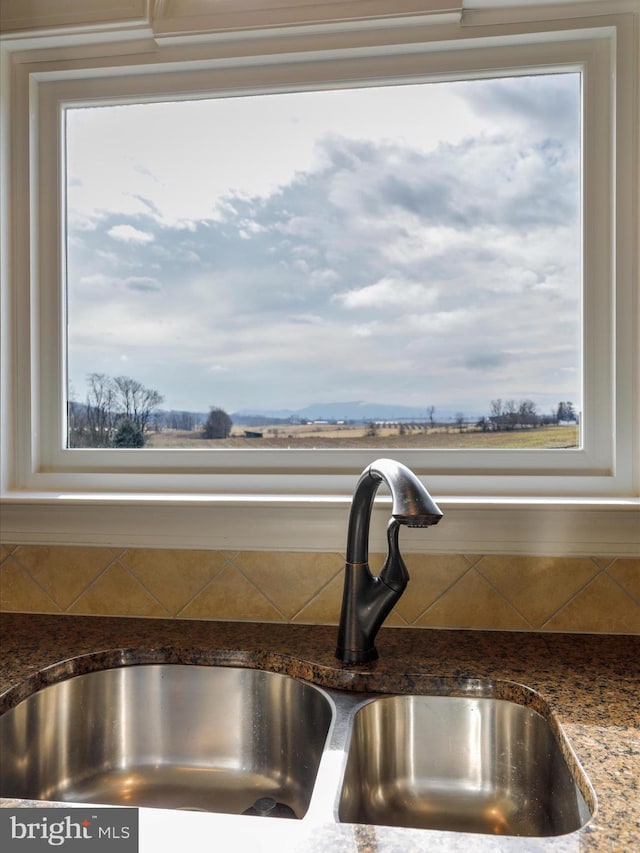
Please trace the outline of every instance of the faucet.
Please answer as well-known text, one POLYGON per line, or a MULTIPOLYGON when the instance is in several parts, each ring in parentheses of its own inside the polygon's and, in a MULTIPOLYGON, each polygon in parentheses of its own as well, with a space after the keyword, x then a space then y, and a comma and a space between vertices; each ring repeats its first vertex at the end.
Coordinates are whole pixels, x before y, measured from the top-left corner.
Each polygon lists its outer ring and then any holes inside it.
POLYGON ((409 580, 409 573, 400 553, 398 541, 400 526, 423 527, 438 524, 443 514, 426 489, 411 470, 399 462, 389 459, 379 459, 368 466, 360 476, 353 495, 348 528, 344 588, 336 654, 337 658, 348 664, 364 663, 377 659, 378 654, 374 644, 376 634, 387 616, 404 591, 409 580), (387 527, 388 555, 378 576, 373 576, 368 565, 368 543, 371 514, 376 493, 383 480, 389 486, 392 498, 392 515, 387 527))

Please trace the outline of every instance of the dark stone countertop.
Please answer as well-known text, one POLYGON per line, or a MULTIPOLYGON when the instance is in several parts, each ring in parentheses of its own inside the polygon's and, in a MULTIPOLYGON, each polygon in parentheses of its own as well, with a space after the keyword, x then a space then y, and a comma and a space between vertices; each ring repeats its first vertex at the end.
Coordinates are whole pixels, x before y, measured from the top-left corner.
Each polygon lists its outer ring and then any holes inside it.
MULTIPOLYGON (((318 626, 14 614, 0 615, 0 712, 4 712, 36 689, 70 676, 111 666, 156 662, 247 666, 285 673, 329 688, 390 693, 447 693, 476 679, 485 695, 528 701, 548 709, 566 735, 595 792, 596 804, 588 791, 583 792, 596 813, 584 829, 556 838, 520 838, 344 824, 325 824, 141 808, 141 852, 187 842, 189 851, 209 850, 212 835, 220 842, 216 849, 302 851, 341 851, 345 853, 433 851, 560 853, 590 853, 594 851, 640 851, 640 636, 625 636, 399 629, 383 628, 378 636, 379 661, 364 666, 344 667, 334 659, 336 628, 318 626)), ((29 805, 26 801, 3 800, 2 806, 29 805)))

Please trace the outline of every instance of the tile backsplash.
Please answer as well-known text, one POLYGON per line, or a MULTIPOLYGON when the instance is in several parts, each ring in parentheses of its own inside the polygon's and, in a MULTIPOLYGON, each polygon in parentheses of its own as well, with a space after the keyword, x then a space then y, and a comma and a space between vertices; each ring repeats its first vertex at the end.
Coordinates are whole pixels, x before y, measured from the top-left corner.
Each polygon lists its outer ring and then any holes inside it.
MULTIPOLYGON (((0 545, 0 610, 51 613, 331 624, 338 623, 342 590, 344 557, 337 553, 320 553, 131 549, 101 547, 23 545, 0 545)), ((395 626, 616 633, 640 633, 640 558, 566 557, 407 554, 406 560, 411 576, 410 585, 385 624, 395 626)), ((370 563, 374 572, 381 566, 382 555, 371 555, 370 563)))

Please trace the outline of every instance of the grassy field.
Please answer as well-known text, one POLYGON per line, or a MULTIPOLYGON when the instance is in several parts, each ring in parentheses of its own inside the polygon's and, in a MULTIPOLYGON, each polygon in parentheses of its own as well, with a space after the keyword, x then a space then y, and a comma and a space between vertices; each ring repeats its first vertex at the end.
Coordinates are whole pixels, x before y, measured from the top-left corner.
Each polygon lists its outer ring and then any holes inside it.
POLYGON ((185 432, 170 430, 150 434, 147 446, 154 448, 240 448, 244 449, 285 448, 370 448, 374 449, 415 448, 452 449, 456 448, 531 449, 574 448, 579 446, 579 433, 576 425, 547 426, 510 432, 482 432, 468 427, 461 433, 457 427, 425 429, 421 427, 406 428, 401 432, 398 427, 379 427, 372 436, 366 426, 314 424, 298 425, 279 425, 255 427, 262 434, 263 438, 246 438, 243 428, 235 428, 228 439, 206 440, 201 438, 199 432, 185 432))

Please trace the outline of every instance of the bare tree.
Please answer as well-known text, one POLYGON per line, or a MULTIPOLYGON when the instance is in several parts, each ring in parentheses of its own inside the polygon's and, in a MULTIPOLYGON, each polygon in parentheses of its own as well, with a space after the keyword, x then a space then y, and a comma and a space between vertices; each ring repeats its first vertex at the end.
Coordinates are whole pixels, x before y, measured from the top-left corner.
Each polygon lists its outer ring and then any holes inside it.
POLYGON ((119 436, 118 431, 120 425, 126 422, 133 426, 133 431, 143 437, 148 426, 153 412, 164 398, 156 391, 146 388, 136 380, 121 376, 114 379, 103 373, 90 373, 87 378, 88 387, 85 405, 70 401, 68 408, 69 426, 69 446, 74 447, 113 447, 117 435, 119 447, 126 439, 132 447, 133 438, 127 437, 127 429, 119 436))
POLYGON ((433 404, 427 407, 427 415, 431 429, 435 428, 434 427, 434 417, 436 408, 433 404))
POLYGON ((135 425, 143 435, 148 425, 152 413, 157 406, 161 404, 164 398, 155 390, 146 388, 138 381, 125 376, 115 377, 114 383, 118 396, 118 403, 123 417, 135 425))
MULTIPOLYGON (((542 422, 537 410, 537 406, 532 400, 528 399, 517 401, 511 399, 503 401, 499 397, 491 401, 489 420, 494 430, 502 431, 504 430, 511 431, 519 428, 537 426, 542 422)), ((486 431, 484 423, 478 422, 482 429, 486 431)))
POLYGON ((531 399, 526 399, 519 402, 518 416, 519 424, 521 426, 535 426, 539 421, 536 404, 531 399))
POLYGON ((499 431, 503 429, 503 415, 502 398, 497 398, 492 400, 490 406, 490 420, 494 426, 494 429, 499 431))
POLYGON ((180 410, 173 410, 163 413, 157 413, 158 420, 160 426, 164 425, 166 428, 187 431, 193 431, 196 425, 196 414, 192 412, 180 410))
POLYGON ((504 424, 504 429, 511 431, 514 430, 518 422, 518 405, 514 399, 505 400, 503 412, 504 424))
POLYGON ((88 389, 86 401, 86 415, 88 431, 88 446, 97 447, 105 447, 109 445, 112 432, 114 428, 116 419, 116 390, 113 380, 106 374, 93 373, 88 376, 88 389))

